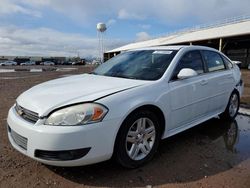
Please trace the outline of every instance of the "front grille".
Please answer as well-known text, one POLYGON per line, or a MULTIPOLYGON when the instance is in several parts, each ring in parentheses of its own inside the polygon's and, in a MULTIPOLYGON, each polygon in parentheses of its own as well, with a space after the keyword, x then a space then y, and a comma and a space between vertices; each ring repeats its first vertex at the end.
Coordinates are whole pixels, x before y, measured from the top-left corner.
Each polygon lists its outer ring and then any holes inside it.
POLYGON ((27 150, 27 145, 28 139, 20 135, 14 131, 9 128, 11 127, 8 127, 8 129, 13 140, 18 146, 25 150, 27 150))
POLYGON ((24 108, 17 104, 16 103, 15 109, 18 115, 19 115, 24 119, 27 121, 31 122, 32 123, 36 123, 38 121, 39 117, 38 113, 34 112, 31 111, 24 108))

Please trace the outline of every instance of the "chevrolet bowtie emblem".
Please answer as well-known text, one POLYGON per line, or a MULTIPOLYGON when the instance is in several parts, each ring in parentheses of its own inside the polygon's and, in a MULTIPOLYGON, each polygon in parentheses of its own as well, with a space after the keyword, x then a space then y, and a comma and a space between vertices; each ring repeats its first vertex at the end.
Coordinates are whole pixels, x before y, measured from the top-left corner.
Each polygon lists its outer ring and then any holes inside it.
POLYGON ((22 109, 18 109, 17 112, 20 116, 24 114, 22 113, 24 113, 22 109))

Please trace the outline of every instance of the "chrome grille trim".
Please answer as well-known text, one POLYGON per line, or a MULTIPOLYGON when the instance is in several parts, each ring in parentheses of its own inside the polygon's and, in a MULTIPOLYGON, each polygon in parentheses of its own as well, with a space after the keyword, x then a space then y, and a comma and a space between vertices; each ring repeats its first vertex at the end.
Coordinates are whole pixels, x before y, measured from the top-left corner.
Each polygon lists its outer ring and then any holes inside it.
POLYGON ((32 123, 36 123, 38 121, 39 117, 38 113, 31 111, 22 107, 16 103, 15 108, 16 111, 18 115, 27 121, 31 122, 32 123))

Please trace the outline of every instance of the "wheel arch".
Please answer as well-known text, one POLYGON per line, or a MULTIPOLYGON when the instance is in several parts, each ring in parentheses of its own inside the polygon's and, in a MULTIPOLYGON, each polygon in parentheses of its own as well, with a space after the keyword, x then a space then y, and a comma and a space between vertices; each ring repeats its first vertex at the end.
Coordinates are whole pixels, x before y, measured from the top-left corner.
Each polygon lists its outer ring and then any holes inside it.
POLYGON ((236 86, 231 93, 231 94, 235 92, 235 94, 236 92, 239 97, 240 97, 240 93, 238 89, 237 88, 236 86))
POLYGON ((114 154, 115 149, 118 136, 120 132, 121 127, 125 121, 126 121, 128 117, 132 115, 134 113, 141 110, 148 110, 152 112, 156 115, 159 120, 159 122, 161 130, 161 138, 164 134, 166 125, 165 127, 165 117, 163 112, 158 106, 150 104, 145 104, 143 105, 138 107, 134 109, 131 112, 130 111, 126 117, 122 122, 117 132, 115 139, 113 150, 113 156, 114 154))
POLYGON ((156 105, 148 104, 149 105, 144 105, 139 107, 132 111, 129 115, 133 115, 131 114, 133 113, 140 110, 147 110, 152 112, 156 115, 159 120, 159 122, 161 129, 161 135, 162 133, 161 137, 162 136, 165 130, 165 117, 163 111, 158 107, 156 105))
POLYGON ((237 88, 238 87, 234 87, 232 91, 228 97, 228 99, 226 105, 224 109, 224 112, 226 110, 229 103, 230 98, 233 93, 235 92, 238 96, 240 99, 240 93, 237 88))

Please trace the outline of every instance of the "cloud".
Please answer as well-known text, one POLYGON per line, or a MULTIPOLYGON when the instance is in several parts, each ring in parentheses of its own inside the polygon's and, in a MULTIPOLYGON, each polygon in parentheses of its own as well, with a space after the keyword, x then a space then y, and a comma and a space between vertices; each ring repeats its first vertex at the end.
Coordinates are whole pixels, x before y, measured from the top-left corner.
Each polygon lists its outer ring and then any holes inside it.
POLYGON ((40 17, 42 16, 41 12, 27 8, 23 6, 19 5, 16 3, 12 1, 6 0, 1 0, 0 13, 0 15, 19 14, 17 13, 22 14, 28 15, 32 16, 41 18, 40 17))
POLYGON ((145 32, 140 32, 136 34, 136 41, 139 41, 137 42, 142 41, 143 41, 147 40, 151 38, 149 34, 145 32))
POLYGON ((151 28, 151 25, 149 24, 139 24, 139 27, 142 29, 147 30, 151 28))
POLYGON ((137 13, 130 12, 125 9, 120 9, 122 10, 119 10, 118 14, 118 18, 121 19, 130 19, 137 20, 141 20, 145 19, 145 16, 141 14, 137 13))
POLYGON ((39 12, 44 9, 50 11, 56 11, 77 22, 83 24, 83 23, 87 24, 92 21, 96 22, 104 17, 113 18, 123 20, 152 20, 167 25, 168 23, 179 25, 188 21, 198 20, 200 23, 205 22, 213 22, 213 21, 241 15, 245 14, 249 14, 249 0, 241 0, 240 2, 233 0, 211 0, 207 1, 201 0, 158 0, 152 1, 138 0, 130 2, 126 0, 115 1, 113 0, 93 0, 89 1, 85 0, 41 0, 1 0, 0 12, 16 12, 39 16, 39 12), (11 8, 6 9, 7 5, 11 8))
POLYGON ((37 7, 42 6, 46 6, 51 4, 53 2, 50 0, 19 0, 24 4, 35 6, 37 7))
POLYGON ((117 22, 116 21, 115 19, 111 19, 107 21, 107 26, 109 27, 117 22))
POLYGON ((82 24, 88 25, 92 22, 99 22, 103 20, 103 17, 114 15, 114 10, 115 6, 113 6, 113 1, 111 0, 95 0, 91 1, 83 0, 73 0, 75 1, 67 0, 47 0, 43 1, 33 0, 22 0, 22 3, 35 9, 41 10, 42 9, 48 9, 51 11, 55 11, 71 19, 77 23, 82 24))
MULTIPOLYGON (((95 36, 95 24, 101 21, 106 21, 107 26, 114 26, 112 30, 116 35, 124 37, 128 40, 145 40, 151 37, 145 30, 150 29, 150 33, 157 32, 157 28, 166 28, 166 33, 174 24, 175 28, 179 28, 189 25, 194 25, 214 22, 223 19, 240 15, 249 14, 249 0, 243 0, 239 1, 231 0, 211 0, 207 1, 201 0, 154 0, 156 1, 142 0, 131 1, 123 0, 116 1, 112 0, 49 0, 1 0, 0 13, 0 53, 4 55, 10 54, 15 55, 75 55, 78 50, 82 56, 97 54, 98 42, 97 38, 84 35, 78 33, 84 33, 85 30, 74 30, 84 28, 89 33, 94 32, 88 35, 95 36), (53 23, 43 17, 43 15, 55 15, 55 20, 65 19, 71 26, 65 25, 65 28, 58 23, 53 23), (20 27, 14 26, 10 26, 14 23, 24 23, 20 27), (131 36, 135 36, 133 39, 127 39, 131 36), (29 19, 34 17, 39 19, 29 19), (19 28, 21 27, 28 27, 30 28, 19 28), (25 15, 25 19, 21 15, 25 15), (44 28, 44 26, 52 28, 44 28)), ((105 41, 106 49, 110 49, 121 46, 127 42, 119 39, 114 39, 109 35, 110 39, 105 41)))
MULTIPOLYGON (((26 55, 49 56, 76 56, 78 52, 84 57, 91 56, 96 57, 98 53, 98 39, 93 37, 87 37, 83 35, 75 33, 75 34, 62 33, 62 32, 47 28, 28 29, 24 29, 18 28, 14 26, 10 26, 6 27, 0 27, 0 55, 26 55)), ((106 40, 105 42, 106 50, 109 50, 127 43, 126 41, 122 41, 118 39, 113 39, 111 40, 106 40)))

